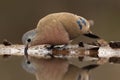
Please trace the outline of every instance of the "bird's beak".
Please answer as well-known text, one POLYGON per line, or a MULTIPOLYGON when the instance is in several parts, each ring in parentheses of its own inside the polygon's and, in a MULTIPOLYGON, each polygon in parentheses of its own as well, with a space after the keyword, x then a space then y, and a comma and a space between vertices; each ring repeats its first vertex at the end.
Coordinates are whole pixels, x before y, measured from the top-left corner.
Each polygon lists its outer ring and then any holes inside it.
POLYGON ((24 50, 24 54, 28 64, 30 64, 30 62, 28 56, 28 52, 27 52, 29 47, 29 43, 28 42, 25 46, 24 50))

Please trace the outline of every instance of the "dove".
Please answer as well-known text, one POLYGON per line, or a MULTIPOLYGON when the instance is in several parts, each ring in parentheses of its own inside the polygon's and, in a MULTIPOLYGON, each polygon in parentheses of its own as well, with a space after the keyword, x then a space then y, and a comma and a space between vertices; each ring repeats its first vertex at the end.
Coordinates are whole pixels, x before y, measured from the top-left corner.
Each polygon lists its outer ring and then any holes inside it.
POLYGON ((28 57, 27 49, 32 46, 39 45, 47 44, 55 46, 53 45, 63 45, 70 44, 72 41, 73 40, 81 35, 88 37, 94 40, 96 40, 101 43, 107 43, 103 41, 105 40, 103 40, 98 36, 92 33, 92 31, 90 29, 90 25, 91 25, 90 21, 81 16, 76 15, 76 14, 65 12, 58 12, 60 13, 55 13, 49 14, 39 20, 39 21, 36 28, 27 32, 23 35, 22 40, 23 44, 25 44, 26 45, 25 50, 25 56, 28 57))

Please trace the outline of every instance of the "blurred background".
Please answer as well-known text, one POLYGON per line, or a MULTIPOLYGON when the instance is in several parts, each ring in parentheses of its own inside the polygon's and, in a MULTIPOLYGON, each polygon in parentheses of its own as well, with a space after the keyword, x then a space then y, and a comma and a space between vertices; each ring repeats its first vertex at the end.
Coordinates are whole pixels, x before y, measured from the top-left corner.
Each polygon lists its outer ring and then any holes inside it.
MULTIPOLYGON (((21 40, 22 34, 29 30, 35 28, 40 18, 41 18, 50 13, 59 12, 69 12, 77 14, 86 18, 94 20, 95 23, 91 30, 95 33, 96 33, 106 40, 109 41, 118 41, 120 40, 119 33, 120 35, 119 29, 120 31, 120 0, 0 0, 0 42, 4 41, 3 40, 3 39, 7 39, 13 43, 22 44, 21 40)), ((24 58, 20 57, 14 57, 7 59, 3 59, 1 56, 0 58, 0 80, 29 80, 35 80, 35 79, 34 75, 30 74, 23 70, 21 66, 22 60, 24 58)), ((91 75, 92 79, 97 80, 120 80, 120 68, 119 70, 120 65, 118 64, 106 64, 102 66, 91 71, 91 75)))

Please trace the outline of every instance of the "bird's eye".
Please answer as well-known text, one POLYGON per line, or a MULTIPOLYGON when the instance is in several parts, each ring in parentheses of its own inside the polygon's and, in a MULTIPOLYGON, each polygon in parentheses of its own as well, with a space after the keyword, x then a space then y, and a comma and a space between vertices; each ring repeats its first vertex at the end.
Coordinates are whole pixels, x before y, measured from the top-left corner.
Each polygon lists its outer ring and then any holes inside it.
POLYGON ((27 38, 27 42, 31 42, 31 41, 30 37, 28 40, 27 38))

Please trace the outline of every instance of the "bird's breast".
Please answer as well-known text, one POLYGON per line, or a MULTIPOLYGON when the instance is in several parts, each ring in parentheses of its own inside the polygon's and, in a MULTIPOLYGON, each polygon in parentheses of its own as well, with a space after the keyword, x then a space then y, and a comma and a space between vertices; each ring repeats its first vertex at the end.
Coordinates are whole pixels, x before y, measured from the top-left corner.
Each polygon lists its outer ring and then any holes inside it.
POLYGON ((68 33, 64 30, 64 28, 57 26, 53 28, 48 29, 50 28, 46 29, 45 30, 42 34, 43 34, 43 39, 44 37, 43 41, 44 40, 43 42, 47 44, 65 44, 69 43, 69 37, 68 33))

